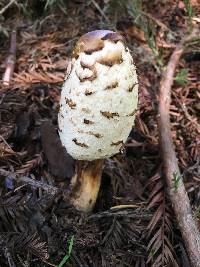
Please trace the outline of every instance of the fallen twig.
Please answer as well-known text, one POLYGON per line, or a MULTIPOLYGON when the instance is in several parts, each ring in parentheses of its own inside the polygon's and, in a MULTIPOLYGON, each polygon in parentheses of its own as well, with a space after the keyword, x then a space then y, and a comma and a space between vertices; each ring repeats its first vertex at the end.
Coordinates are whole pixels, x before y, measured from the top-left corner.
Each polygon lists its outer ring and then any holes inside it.
POLYGON ((184 50, 186 42, 191 40, 198 34, 193 32, 193 33, 185 38, 179 43, 174 51, 171 56, 168 64, 163 74, 163 77, 160 83, 159 107, 158 124, 159 128, 160 144, 162 151, 164 166, 164 171, 167 184, 169 191, 171 201, 179 226, 191 263, 193 267, 200 267, 200 234, 196 223, 194 219, 192 214, 192 210, 188 196, 180 173, 176 156, 174 149, 170 126, 170 117, 169 113, 171 97, 171 90, 175 69, 184 50))
POLYGON ((91 1, 92 3, 96 8, 102 16, 103 18, 104 16, 104 18, 108 23, 109 19, 108 18, 100 7, 98 3, 94 0, 91 1))
POLYGON ((152 214, 149 212, 143 211, 145 210, 137 209, 133 210, 132 208, 125 208, 127 209, 122 209, 110 210, 94 214, 93 214, 88 218, 91 219, 98 219, 106 217, 116 217, 114 218, 122 217, 126 217, 138 219, 148 220, 152 218, 152 214))
POLYGON ((10 81, 13 75, 14 69, 16 58, 16 32, 14 29, 11 34, 11 38, 10 45, 9 54, 6 60, 5 67, 5 72, 3 78, 3 85, 9 85, 10 83, 10 81))
POLYGON ((200 135, 200 124, 193 118, 191 116, 188 111, 186 106, 184 104, 180 103, 182 109, 187 120, 191 122, 194 126, 200 135))
POLYGON ((24 183, 32 186, 36 188, 40 188, 46 191, 50 194, 55 195, 60 191, 60 189, 54 186, 44 183, 44 182, 32 179, 26 176, 19 176, 14 173, 7 171, 3 169, 0 169, 0 175, 10 177, 14 180, 18 182, 24 182, 24 183))
POLYGON ((174 36, 177 35, 177 34, 168 27, 162 22, 154 17, 150 14, 143 11, 141 11, 142 14, 151 20, 155 23, 161 28, 166 31, 171 32, 174 36))
POLYGON ((13 3, 17 0, 11 0, 7 5, 0 10, 0 15, 2 15, 13 3))

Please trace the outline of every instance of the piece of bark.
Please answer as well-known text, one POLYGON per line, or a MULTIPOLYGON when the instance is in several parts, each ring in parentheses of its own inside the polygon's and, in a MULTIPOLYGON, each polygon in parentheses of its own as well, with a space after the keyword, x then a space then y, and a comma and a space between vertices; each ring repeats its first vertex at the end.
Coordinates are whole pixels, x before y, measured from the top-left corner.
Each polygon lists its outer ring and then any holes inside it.
POLYGON ((49 121, 45 121, 41 126, 41 139, 44 152, 46 157, 48 161, 48 166, 50 170, 50 171, 57 179, 62 180, 72 177, 74 173, 75 163, 74 159, 70 156, 62 145, 59 137, 54 127, 49 121))
POLYGON ((18 138, 22 139, 23 138, 26 136, 27 136, 30 125, 30 116, 28 112, 27 111, 23 111, 25 112, 22 112, 17 116, 15 126, 15 137, 18 138))

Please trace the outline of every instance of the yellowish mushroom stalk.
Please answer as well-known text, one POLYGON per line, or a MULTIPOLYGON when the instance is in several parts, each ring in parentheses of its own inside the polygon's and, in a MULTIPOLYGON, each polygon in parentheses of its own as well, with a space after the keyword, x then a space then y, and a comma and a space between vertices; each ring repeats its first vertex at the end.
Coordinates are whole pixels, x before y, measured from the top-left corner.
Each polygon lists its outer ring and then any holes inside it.
POLYGON ((90 212, 93 208, 96 202, 96 200, 99 190, 101 182, 102 168, 103 162, 102 158, 98 160, 90 161, 78 161, 76 167, 76 172, 71 182, 72 187, 71 198, 71 202, 78 210, 86 212, 90 212))
POLYGON ((73 52, 71 68, 67 76, 61 92, 60 109, 58 118, 60 139, 63 145, 71 156, 78 161, 76 169, 76 174, 72 180, 72 191, 71 202, 76 208, 82 211, 88 212, 92 210, 95 204, 100 185, 103 159, 109 157, 122 151, 123 147, 134 124, 135 114, 137 108, 138 98, 138 83, 135 65, 128 49, 124 43, 122 36, 115 32, 104 30, 97 30, 86 34, 81 37, 77 43, 73 52))

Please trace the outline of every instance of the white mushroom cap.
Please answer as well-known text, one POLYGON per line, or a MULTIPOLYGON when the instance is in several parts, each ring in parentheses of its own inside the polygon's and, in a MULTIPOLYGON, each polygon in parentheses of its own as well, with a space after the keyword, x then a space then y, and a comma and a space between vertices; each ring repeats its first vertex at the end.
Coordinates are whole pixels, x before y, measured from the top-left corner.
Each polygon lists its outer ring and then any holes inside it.
POLYGON ((58 118, 60 139, 67 151, 74 159, 83 160, 92 160, 109 157, 120 152, 123 145, 126 141, 134 123, 135 113, 137 108, 138 98, 138 83, 136 71, 131 55, 128 49, 125 45, 121 36, 117 33, 105 30, 97 30, 86 34, 81 37, 77 43, 73 53, 71 73, 67 76, 61 92, 60 109, 58 118))

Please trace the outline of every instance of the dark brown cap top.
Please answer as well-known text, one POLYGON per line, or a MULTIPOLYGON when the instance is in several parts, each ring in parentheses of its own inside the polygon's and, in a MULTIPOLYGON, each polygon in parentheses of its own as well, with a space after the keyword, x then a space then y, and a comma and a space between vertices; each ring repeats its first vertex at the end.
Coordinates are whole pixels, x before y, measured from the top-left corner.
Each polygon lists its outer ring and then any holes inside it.
POLYGON ((75 48, 73 52, 73 56, 76 57, 82 52, 84 52, 90 54, 96 51, 101 50, 104 46, 104 42, 105 40, 109 40, 113 42, 122 41, 123 41, 123 37, 118 33, 112 31, 106 30, 96 30, 87 33, 80 37, 80 38, 76 44, 75 48))

